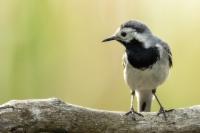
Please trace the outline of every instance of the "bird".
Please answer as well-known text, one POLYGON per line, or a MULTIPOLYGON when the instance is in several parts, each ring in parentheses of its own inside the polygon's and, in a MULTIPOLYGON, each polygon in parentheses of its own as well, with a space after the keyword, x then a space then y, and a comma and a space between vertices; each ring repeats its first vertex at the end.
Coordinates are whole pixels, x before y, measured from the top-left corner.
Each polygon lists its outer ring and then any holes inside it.
POLYGON ((125 50, 122 60, 123 60, 124 71, 123 71, 125 83, 127 84, 131 91, 131 104, 130 111, 127 112, 126 115, 132 114, 135 120, 135 115, 143 116, 141 112, 151 112, 151 105, 154 98, 158 103, 160 108, 157 115, 163 114, 164 118, 167 119, 166 113, 171 111, 174 109, 165 110, 163 106, 159 100, 157 94, 156 96, 156 91, 158 87, 165 82, 168 77, 171 68, 173 64, 172 59, 172 55, 170 47, 167 43, 156 36, 152 32, 148 26, 142 22, 138 20, 130 20, 120 25, 120 26, 113 35, 103 40, 102 42, 106 42, 115 40, 124 46, 125 50), (136 95, 138 107, 138 111, 134 110, 133 101, 136 95))

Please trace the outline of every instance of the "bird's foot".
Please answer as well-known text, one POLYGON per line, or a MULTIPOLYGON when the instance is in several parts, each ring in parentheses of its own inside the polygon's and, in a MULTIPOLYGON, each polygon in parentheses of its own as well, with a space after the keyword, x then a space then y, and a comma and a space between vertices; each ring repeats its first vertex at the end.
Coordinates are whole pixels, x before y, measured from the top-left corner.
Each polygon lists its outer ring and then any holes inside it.
POLYGON ((163 107, 160 107, 160 109, 158 113, 157 112, 157 116, 161 115, 162 113, 166 121, 167 119, 166 113, 173 111, 174 109, 165 110, 163 107))
POLYGON ((132 119, 135 120, 137 120, 135 118, 135 114, 141 117, 144 117, 142 114, 135 111, 134 108, 131 108, 130 111, 129 111, 126 113, 125 114, 127 117, 130 113, 132 115, 132 119))

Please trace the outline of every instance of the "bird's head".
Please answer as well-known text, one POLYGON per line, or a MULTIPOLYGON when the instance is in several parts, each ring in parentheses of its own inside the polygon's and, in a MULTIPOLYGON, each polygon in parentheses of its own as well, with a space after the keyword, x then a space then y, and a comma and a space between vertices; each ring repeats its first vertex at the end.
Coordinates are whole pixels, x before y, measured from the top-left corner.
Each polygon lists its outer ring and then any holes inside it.
POLYGON ((144 24, 141 22, 135 20, 132 20, 128 21, 121 25, 114 34, 114 35, 103 40, 102 42, 105 42, 114 40, 118 41, 124 45, 126 48, 126 45, 131 44, 131 42, 137 41, 142 42, 146 41, 151 34, 151 32, 149 28, 144 24))

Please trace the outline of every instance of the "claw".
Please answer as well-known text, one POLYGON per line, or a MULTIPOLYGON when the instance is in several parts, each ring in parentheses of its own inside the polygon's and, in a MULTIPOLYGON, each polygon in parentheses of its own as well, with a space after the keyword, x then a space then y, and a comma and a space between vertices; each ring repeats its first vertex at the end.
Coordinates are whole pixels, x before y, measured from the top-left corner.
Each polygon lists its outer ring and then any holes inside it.
POLYGON ((157 114, 158 117, 160 114, 164 114, 163 115, 165 119, 166 121, 167 119, 166 113, 169 112, 173 111, 175 109, 165 110, 164 109, 162 106, 157 114))
POLYGON ((137 120, 135 118, 135 114, 141 117, 145 117, 140 113, 136 112, 132 107, 129 112, 128 110, 127 114, 126 112, 125 114, 127 117, 130 113, 133 117, 133 120, 137 120))

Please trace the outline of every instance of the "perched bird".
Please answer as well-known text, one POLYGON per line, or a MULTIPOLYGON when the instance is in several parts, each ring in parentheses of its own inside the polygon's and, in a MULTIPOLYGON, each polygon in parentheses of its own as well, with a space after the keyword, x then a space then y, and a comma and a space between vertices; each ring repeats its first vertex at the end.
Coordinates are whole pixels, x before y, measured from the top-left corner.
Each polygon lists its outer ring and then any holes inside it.
POLYGON ((165 81, 169 74, 169 70, 172 66, 172 56, 170 48, 167 43, 166 43, 154 35, 148 27, 143 23, 139 21, 133 20, 129 20, 131 21, 126 22, 119 27, 116 32, 112 36, 104 40, 101 42, 105 42, 115 40, 121 43, 125 48, 125 52, 123 56, 124 76, 125 81, 131 90, 131 106, 130 111, 125 114, 136 114, 142 116, 141 112, 150 112, 152 100, 154 96, 158 103, 160 107, 158 114, 163 114, 166 120, 166 112, 170 111, 172 110, 166 110, 165 111, 156 94, 157 87, 165 81), (133 107, 133 100, 136 93, 138 104, 138 112, 135 111, 133 107))

